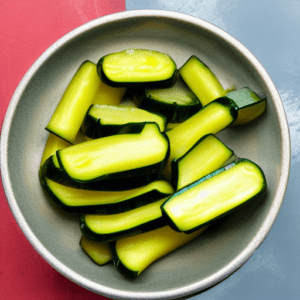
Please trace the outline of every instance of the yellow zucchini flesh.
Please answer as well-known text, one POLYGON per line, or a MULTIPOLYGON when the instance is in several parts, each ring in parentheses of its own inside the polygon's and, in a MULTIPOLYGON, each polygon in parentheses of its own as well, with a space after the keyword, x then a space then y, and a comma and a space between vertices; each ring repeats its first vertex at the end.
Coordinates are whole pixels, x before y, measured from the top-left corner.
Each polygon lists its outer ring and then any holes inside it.
POLYGON ((225 96, 231 99, 237 104, 238 110, 238 118, 230 125, 237 126, 247 124, 262 115, 266 108, 266 98, 262 95, 261 97, 257 95, 254 91, 247 87, 227 93, 225 96))
POLYGON ((179 158, 173 160, 171 164, 172 174, 172 178, 171 182, 175 190, 179 190, 184 187, 197 180, 209 174, 223 166, 226 161, 228 161, 233 154, 233 151, 231 150, 224 144, 213 134, 209 134, 200 139, 189 151, 179 158))
POLYGON ((266 180, 262 170, 254 163, 246 159, 239 159, 225 167, 217 170, 173 194, 162 206, 163 213, 169 220, 169 224, 173 229, 187 233, 192 232, 202 226, 209 223, 218 218, 230 212, 251 199, 260 195, 266 190, 266 180))
POLYGON ((173 159, 176 159, 184 155, 199 139, 208 134, 215 134, 224 129, 236 119, 237 115, 237 107, 233 101, 224 97, 213 101, 201 109, 201 110, 191 117, 171 130, 166 132, 170 142, 170 155, 162 174, 166 179, 170 180, 171 176, 171 163, 173 159))
POLYGON ((175 231, 168 226, 164 226, 164 227, 148 232, 118 240, 114 243, 111 243, 112 254, 114 263, 118 271, 124 276, 131 279, 135 278, 143 272, 147 267, 160 258, 170 253, 191 241, 201 234, 207 227, 204 227, 195 232, 190 234, 180 233, 175 231))
POLYGON ((85 61, 79 68, 66 89, 59 103, 46 128, 50 132, 73 144, 88 109, 92 103, 100 84, 100 80, 97 72, 97 68, 95 64, 89 61, 85 61))
POLYGON ((109 244, 108 243, 96 242, 89 239, 85 236, 82 236, 81 240, 80 241, 80 245, 81 247, 88 256, 97 264, 101 266, 106 264, 112 260, 112 257, 109 244))
POLYGON ((218 98, 226 96, 226 92, 222 86, 218 79, 215 75, 200 59, 195 56, 191 56, 186 62, 179 70, 180 75, 189 87, 195 94, 198 98, 203 106, 218 98))
POLYGON ((167 198, 164 198, 142 206, 122 213, 109 215, 102 215, 86 214, 81 217, 80 222, 80 226, 83 234, 93 240, 103 242, 108 242, 149 231, 162 227, 166 225, 166 219, 162 217, 162 212, 160 208, 167 198))
POLYGON ((89 141, 57 151, 57 157, 61 168, 75 181, 84 182, 99 180, 114 179, 154 173, 162 169, 165 162, 169 155, 169 142, 167 136, 159 130, 157 124, 153 123, 146 123, 143 129, 140 133, 132 134, 123 134, 106 137, 89 141))

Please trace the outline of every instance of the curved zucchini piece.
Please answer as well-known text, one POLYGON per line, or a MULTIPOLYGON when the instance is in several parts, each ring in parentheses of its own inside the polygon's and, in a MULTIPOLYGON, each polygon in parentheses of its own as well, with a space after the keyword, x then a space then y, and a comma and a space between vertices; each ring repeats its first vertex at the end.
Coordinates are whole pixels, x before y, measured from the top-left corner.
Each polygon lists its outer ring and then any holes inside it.
POLYGON ((202 104, 204 106, 216 99, 225 96, 226 92, 222 86, 218 79, 209 68, 208 66, 203 63, 200 59, 195 56, 191 56, 186 62, 179 70, 180 75, 189 87, 196 95, 202 104))
POLYGON ((260 196, 266 189, 266 180, 262 170, 254 163, 246 159, 238 159, 237 161, 230 164, 223 168, 217 170, 173 194, 162 206, 163 215, 168 218, 170 226, 175 230, 190 233, 204 225, 229 213, 251 199, 260 196))
POLYGON ((160 180, 160 176, 156 173, 141 176, 118 179, 105 180, 101 181, 84 182, 80 182, 76 181, 69 177, 67 173, 59 167, 57 159, 55 154, 47 159, 43 165, 40 169, 40 173, 42 177, 45 177, 60 184, 78 189, 92 190, 99 191, 121 191, 135 189, 146 185, 156 180, 160 180))
POLYGON ((69 84, 62 97, 46 128, 50 132, 51 132, 65 140, 71 143, 74 143, 77 134, 80 128, 86 113, 92 103, 100 84, 100 80, 97 74, 97 69, 95 64, 89 61, 85 61, 81 65, 69 84))
POLYGON ((176 191, 203 177, 222 167, 224 163, 228 161, 233 154, 233 151, 224 144, 213 134, 209 134, 201 138, 197 143, 193 145, 191 149, 178 159, 174 159, 171 163, 172 177, 171 181, 173 186, 176 191))
POLYGON ((266 99, 264 95, 260 97, 252 90, 247 87, 227 93, 226 96, 231 99, 237 104, 238 108, 238 117, 231 125, 235 126, 247 124, 262 115, 265 110, 266 106, 266 99))
POLYGON ((180 123, 184 121, 200 110, 202 106, 199 100, 196 96, 188 87, 180 77, 179 77, 173 87, 157 89, 158 88, 146 88, 138 97, 139 107, 148 111, 159 114, 165 115, 169 124, 169 122, 176 123, 180 123))
POLYGON ((159 172, 163 167, 169 155, 169 142, 165 133, 161 133, 156 123, 146 123, 142 131, 136 134, 123 134, 106 137, 89 141, 60 150, 56 152, 60 167, 74 180, 80 182, 86 182, 102 180, 125 178, 144 175, 159 172))
POLYGON ((166 119, 162 116, 155 114, 149 112, 145 110, 137 108, 125 107, 112 106, 104 105, 92 105, 89 109, 84 119, 82 126, 82 132, 87 136, 93 139, 118 134, 131 133, 135 128, 139 128, 138 132, 144 127, 144 123, 151 122, 157 123, 162 133, 165 129, 166 125, 166 119))
POLYGON ((85 236, 82 236, 80 241, 80 245, 81 247, 88 256, 97 264, 101 266, 106 264, 112 260, 112 257, 109 244, 107 243, 96 242, 89 239, 85 236))
POLYGON ((158 180, 142 187, 130 190, 118 191, 101 191, 78 189, 70 187, 60 184, 45 177, 42 177, 41 181, 43 189, 49 198, 61 209, 68 212, 77 213, 102 214, 113 214, 122 213, 156 201, 172 194, 174 191, 171 185, 166 181, 162 180, 158 180))
POLYGON ((92 104, 107 105, 109 105, 118 106, 121 102, 127 90, 127 88, 123 87, 118 88, 109 86, 104 83, 100 80, 100 85, 98 89, 92 102, 92 104))
POLYGON ((118 271, 124 276, 130 279, 134 279, 144 271, 147 267, 160 258, 170 253, 191 241, 201 234, 207 227, 204 227, 195 232, 190 234, 180 233, 175 231, 168 226, 164 226, 164 227, 148 232, 119 240, 110 244, 113 260, 118 271))
POLYGON ((182 156, 202 137, 210 133, 215 134, 227 127, 230 124, 237 118, 237 108, 235 103, 230 98, 223 97, 215 100, 204 107, 194 115, 185 121, 166 133, 169 138, 170 144, 170 155, 166 165, 162 173, 164 177, 170 180, 171 176, 171 161, 182 156))
POLYGON ((139 49, 129 49, 122 51, 109 54, 100 58, 97 67, 99 76, 103 82, 112 87, 147 87, 151 86, 156 87, 167 87, 171 86, 175 83, 177 71, 177 66, 171 57, 167 54, 151 50, 139 49))
POLYGON ((80 219, 80 225, 82 233, 94 241, 107 242, 143 233, 162 227, 166 225, 166 219, 162 217, 162 212, 160 208, 167 198, 162 199, 122 213, 109 215, 98 215, 90 214, 82 215, 80 219))

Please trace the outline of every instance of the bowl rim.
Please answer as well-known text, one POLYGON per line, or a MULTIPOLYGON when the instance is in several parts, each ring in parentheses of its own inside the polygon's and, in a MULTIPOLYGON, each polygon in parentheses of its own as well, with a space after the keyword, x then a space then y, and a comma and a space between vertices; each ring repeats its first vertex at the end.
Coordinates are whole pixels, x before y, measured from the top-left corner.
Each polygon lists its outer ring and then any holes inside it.
POLYGON ((288 124, 282 101, 278 92, 275 86, 267 72, 253 54, 239 41, 219 27, 201 19, 187 14, 172 11, 152 9, 144 9, 142 10, 133 10, 120 12, 104 16, 90 21, 74 29, 65 35, 49 47, 32 65, 20 82, 11 99, 4 120, 1 131, 0 160, 2 183, 7 201, 14 217, 25 236, 36 251, 55 269, 70 280, 87 289, 102 295, 116 299, 172 299, 194 294, 210 288, 225 279, 245 263, 262 243, 268 234, 275 221, 283 202, 287 187, 289 177, 291 160, 291 144, 288 124), (244 55, 252 64, 263 79, 267 86, 274 101, 277 114, 279 117, 279 126, 281 130, 281 146, 283 150, 281 158, 282 171, 280 175, 278 187, 268 215, 259 230, 244 250, 233 260, 227 265, 214 274, 204 280, 185 286, 170 290, 153 292, 130 292, 108 287, 94 282, 84 277, 67 267, 48 251, 37 238, 25 220, 14 196, 9 177, 9 170, 7 162, 8 147, 10 127, 13 116, 19 101, 28 83, 37 71, 40 66, 54 53, 67 42, 92 28, 126 19, 141 18, 141 17, 162 18, 175 20, 187 23, 210 32, 224 40, 244 55))

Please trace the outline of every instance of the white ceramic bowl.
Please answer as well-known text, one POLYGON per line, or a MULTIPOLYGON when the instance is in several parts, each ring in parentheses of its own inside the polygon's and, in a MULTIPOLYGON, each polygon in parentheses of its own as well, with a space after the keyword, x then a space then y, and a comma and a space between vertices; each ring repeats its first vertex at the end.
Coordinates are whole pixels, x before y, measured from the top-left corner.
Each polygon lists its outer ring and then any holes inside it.
POLYGON ((290 165, 290 143, 288 127, 282 103, 278 93, 268 74, 254 56, 238 41, 222 30, 202 20, 187 15, 167 11, 144 10, 118 13, 94 20, 74 30, 52 45, 32 66, 22 80, 11 100, 2 129, 1 142, 1 169, 3 184, 9 205, 20 227, 34 248, 58 271, 81 286, 108 297, 116 299, 167 299, 185 297, 211 287, 230 275, 246 262, 266 237, 280 209, 287 185, 290 165), (268 195, 259 203, 252 203, 212 226, 201 236, 191 243, 154 263, 133 282, 125 279, 110 265, 100 267, 94 264, 81 249, 79 245, 81 235, 78 219, 58 212, 48 202, 41 188, 38 177, 38 172, 40 161, 48 134, 44 128, 47 124, 65 88, 80 64, 87 59, 96 63, 100 57, 105 54, 128 48, 149 48, 167 53, 176 61, 178 68, 192 55, 199 56, 213 71, 226 89, 233 85, 237 88, 248 86, 258 93, 264 93, 267 98, 267 111, 261 118, 246 126, 239 128, 230 128, 221 132, 219 136, 225 144, 235 151, 237 156, 251 159, 262 167, 266 175, 268 186, 268 195))

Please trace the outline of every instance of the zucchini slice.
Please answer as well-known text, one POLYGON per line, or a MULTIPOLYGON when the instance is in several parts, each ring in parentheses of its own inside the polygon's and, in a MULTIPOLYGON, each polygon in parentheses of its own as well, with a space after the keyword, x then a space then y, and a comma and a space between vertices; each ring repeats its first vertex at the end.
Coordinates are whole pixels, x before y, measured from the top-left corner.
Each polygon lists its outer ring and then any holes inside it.
POLYGON ((50 132, 73 144, 88 109, 92 103, 100 84, 100 80, 97 74, 97 69, 95 64, 89 61, 85 61, 81 65, 69 84, 62 97, 46 128, 50 132))
POLYGON ((167 181, 161 180, 154 181, 147 185, 132 190, 116 191, 101 191, 78 189, 62 185, 45 177, 42 177, 41 182, 44 190, 49 199, 53 201, 59 208, 65 211, 74 213, 105 214, 113 214, 122 213, 156 201, 172 194, 174 191, 172 187, 167 181))
POLYGON ((134 133, 136 127, 140 132, 139 128, 143 128, 145 123, 149 122, 158 124, 160 131, 164 132, 166 125, 166 119, 162 116, 152 113, 142 109, 137 108, 123 107, 103 105, 92 105, 88 111, 84 119, 81 130, 87 136, 93 139, 112 135, 130 133, 134 133))
POLYGON ((167 54, 151 50, 139 49, 129 49, 122 51, 109 54, 100 58, 97 67, 99 76, 103 82, 112 87, 147 87, 151 86, 156 87, 167 87, 171 86, 175 83, 177 71, 177 66, 171 57, 167 54))
POLYGON ((112 257, 109 244, 107 243, 96 242, 89 239, 85 236, 82 236, 80 241, 80 245, 81 247, 88 256, 97 264, 101 266, 106 264, 112 260, 112 257))
POLYGON ((137 98, 138 106, 141 108, 154 113, 165 115, 169 124, 169 122, 176 123, 180 123, 184 121, 200 110, 202 106, 199 100, 196 96, 188 87, 180 77, 179 77, 173 87, 160 89, 156 88, 146 88, 140 95, 136 96, 137 98))
POLYGON ((247 87, 227 93, 225 96, 231 99, 237 104, 238 108, 238 117, 231 125, 235 126, 247 124, 262 115, 266 108, 266 99, 264 95, 258 96, 254 91, 247 87))
POLYGON ((203 63, 200 59, 195 56, 191 56, 186 62, 179 70, 179 72, 183 79, 189 87, 196 95, 202 104, 204 106, 216 99, 225 96, 226 92, 217 78, 207 65, 203 63))
POLYGON ((146 123, 142 131, 136 134, 123 134, 106 137, 89 141, 57 151, 56 154, 60 166, 73 180, 81 182, 87 182, 101 180, 125 178, 155 173, 161 170, 169 156, 169 142, 165 133, 161 133, 156 123, 146 123))
POLYGON ((170 226, 175 230, 190 233, 204 225, 209 223, 218 218, 222 217, 251 199, 260 196, 266 189, 266 180, 263 172, 258 165, 246 159, 238 159, 238 160, 206 176, 173 194, 162 206, 163 215, 168 218, 170 226))
POLYGON ((235 104, 231 99, 224 97, 215 100, 204 107, 194 115, 174 128, 166 133, 170 142, 170 155, 166 165, 161 174, 167 179, 170 180, 171 176, 171 161, 182 156, 202 137, 210 133, 215 134, 227 127, 230 124, 237 118, 237 108, 235 104))
POLYGON ((168 226, 163 227, 155 230, 119 240, 110 244, 112 254, 112 258, 117 269, 123 276, 130 279, 134 279, 151 264, 160 258, 168 254, 191 241, 201 234, 207 227, 204 227, 195 232, 190 234, 180 233, 175 231, 168 226))
POLYGON ((176 191, 220 168, 231 158, 234 152, 224 144, 213 134, 209 134, 201 138, 197 143, 193 145, 191 149, 178 159, 174 159, 171 163, 172 177, 171 181, 173 186, 176 191))
POLYGON ((164 198, 159 200, 125 212, 111 215, 104 215, 86 214, 81 216, 80 221, 81 232, 93 241, 108 242, 146 232, 162 227, 166 225, 166 219, 162 217, 162 212, 160 208, 167 198, 164 198))

